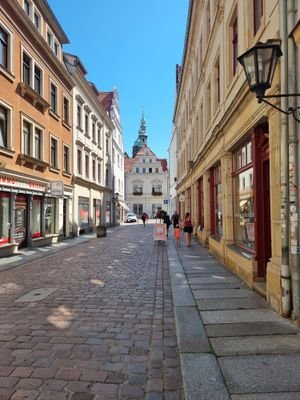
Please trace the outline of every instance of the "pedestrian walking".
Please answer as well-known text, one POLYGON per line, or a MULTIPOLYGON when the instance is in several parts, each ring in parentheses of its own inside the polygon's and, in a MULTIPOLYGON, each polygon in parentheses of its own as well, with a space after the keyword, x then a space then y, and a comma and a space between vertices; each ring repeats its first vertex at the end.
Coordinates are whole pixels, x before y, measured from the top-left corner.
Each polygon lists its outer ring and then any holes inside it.
POLYGON ((164 211, 163 221, 166 225, 167 235, 168 237, 168 233, 169 227, 171 225, 171 221, 169 216, 166 211, 165 213, 164 211))
POLYGON ((143 213, 141 217, 144 227, 145 227, 145 223, 147 219, 147 214, 145 213, 143 213))
POLYGON ((191 245, 191 236, 193 231, 193 227, 190 214, 191 213, 187 212, 185 218, 183 226, 184 228, 186 243, 187 247, 190 247, 191 245))
POLYGON ((179 224, 177 224, 174 229, 174 236, 176 241, 176 245, 179 246, 180 246, 180 228, 179 224))
POLYGON ((172 216, 171 221, 175 230, 176 226, 177 225, 179 224, 179 215, 176 210, 175 210, 172 216))

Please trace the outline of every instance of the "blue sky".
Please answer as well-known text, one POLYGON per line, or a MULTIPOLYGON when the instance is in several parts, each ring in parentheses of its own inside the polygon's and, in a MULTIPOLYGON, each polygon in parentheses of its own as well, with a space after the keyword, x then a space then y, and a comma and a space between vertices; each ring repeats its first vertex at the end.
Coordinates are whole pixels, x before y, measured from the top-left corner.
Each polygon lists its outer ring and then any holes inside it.
POLYGON ((49 4, 69 39, 71 43, 65 46, 64 50, 79 56, 88 72, 87 79, 95 83, 99 91, 110 91, 117 86, 120 100, 121 121, 124 139, 124 149, 131 156, 133 143, 137 137, 143 108, 147 126, 148 140, 148 145, 157 156, 166 158, 172 129, 172 122, 175 98, 175 73, 176 63, 181 65, 189 0, 84 0, 48 0, 49 4))

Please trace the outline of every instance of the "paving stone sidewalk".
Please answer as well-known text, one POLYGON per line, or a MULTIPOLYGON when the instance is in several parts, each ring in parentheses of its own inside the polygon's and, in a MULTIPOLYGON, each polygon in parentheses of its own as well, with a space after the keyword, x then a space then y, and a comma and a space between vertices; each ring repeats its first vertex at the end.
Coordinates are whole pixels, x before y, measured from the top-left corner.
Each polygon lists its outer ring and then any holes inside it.
POLYGON ((106 238, 87 237, 85 241, 70 242, 63 249, 50 249, 42 259, 36 250, 7 263, 2 258, 1 265, 3 270, 0 274, 0 400, 131 400, 135 399, 156 400, 182 400, 182 382, 176 335, 174 312, 166 247, 152 244, 152 225, 135 224, 110 230, 106 238))
POLYGON ((209 252, 194 241, 188 249, 182 242, 180 247, 176 247, 172 239, 168 239, 168 256, 175 311, 175 315, 185 399, 192 400, 300 400, 300 333, 289 320, 281 318, 272 310, 260 295, 250 289, 239 279, 218 262, 209 252))

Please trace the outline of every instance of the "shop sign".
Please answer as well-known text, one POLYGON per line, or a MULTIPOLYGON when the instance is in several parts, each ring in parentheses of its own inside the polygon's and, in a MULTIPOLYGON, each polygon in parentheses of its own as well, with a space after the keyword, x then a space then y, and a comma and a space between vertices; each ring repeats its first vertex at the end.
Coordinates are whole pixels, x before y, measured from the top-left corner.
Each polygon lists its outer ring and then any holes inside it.
POLYGON ((43 184, 35 181, 22 179, 5 175, 4 174, 0 174, 0 184, 7 186, 16 188, 20 188, 30 190, 36 190, 44 192, 47 192, 48 188, 46 184, 43 184))
POLYGON ((64 194, 64 185, 63 181, 54 181, 50 182, 50 191, 52 196, 63 196, 64 194))

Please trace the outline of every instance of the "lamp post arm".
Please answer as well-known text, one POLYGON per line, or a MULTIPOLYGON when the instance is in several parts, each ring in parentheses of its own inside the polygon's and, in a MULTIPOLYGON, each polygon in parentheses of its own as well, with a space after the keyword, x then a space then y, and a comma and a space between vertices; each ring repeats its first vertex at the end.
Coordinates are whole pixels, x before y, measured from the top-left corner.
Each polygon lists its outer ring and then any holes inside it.
MULTIPOLYGON (((290 107, 286 110, 288 111, 282 110, 282 109, 266 100, 265 101, 265 97, 279 97, 282 95, 277 95, 279 96, 264 96, 264 98, 260 98, 261 101, 265 103, 283 113, 286 115, 290 115, 292 114, 294 119, 298 122, 300 123, 300 106, 293 108, 294 107, 290 107)), ((290 95, 286 95, 287 98, 290 95)))
MULTIPOLYGON (((277 106, 271 103, 263 98, 261 98, 261 101, 276 109, 281 112, 287 115, 289 115, 293 113, 293 111, 289 109, 286 111, 283 110, 277 106)), ((274 97, 272 96, 263 96, 266 97, 274 97)))
POLYGON ((300 95, 299 93, 289 93, 291 94, 286 94, 270 95, 264 95, 263 98, 274 98, 289 97, 299 97, 300 95))

